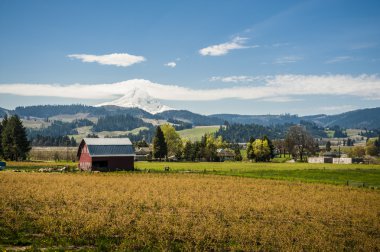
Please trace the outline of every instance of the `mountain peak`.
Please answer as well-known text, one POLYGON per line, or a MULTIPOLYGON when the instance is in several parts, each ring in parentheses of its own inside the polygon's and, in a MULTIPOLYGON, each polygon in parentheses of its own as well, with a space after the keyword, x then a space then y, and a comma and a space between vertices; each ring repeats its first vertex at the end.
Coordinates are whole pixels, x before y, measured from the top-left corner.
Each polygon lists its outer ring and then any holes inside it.
POLYGON ((144 110, 152 114, 156 114, 164 111, 171 110, 175 110, 168 106, 162 104, 156 99, 151 96, 145 91, 138 88, 134 88, 129 91, 123 96, 113 101, 107 102, 97 105, 98 107, 112 105, 121 107, 134 108, 139 108, 144 110))

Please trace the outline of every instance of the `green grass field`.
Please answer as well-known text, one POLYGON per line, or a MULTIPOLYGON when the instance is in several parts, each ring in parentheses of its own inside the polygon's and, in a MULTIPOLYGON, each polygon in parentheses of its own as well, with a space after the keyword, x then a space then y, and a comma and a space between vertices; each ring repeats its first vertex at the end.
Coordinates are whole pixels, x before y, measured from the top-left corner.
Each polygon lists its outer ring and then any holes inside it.
POLYGON ((239 162, 205 163, 207 162, 194 163, 170 162, 135 162, 135 168, 142 171, 163 172, 165 167, 170 167, 170 172, 189 173, 214 174, 221 175, 271 179, 287 180, 307 182, 311 182, 359 186, 375 188, 380 188, 380 165, 371 165, 355 164, 349 165, 327 164, 290 163, 261 163, 239 162))
POLYGON ((182 131, 177 131, 181 138, 187 139, 191 141, 199 141, 204 134, 209 133, 215 133, 219 128, 219 126, 198 126, 200 127, 195 127, 191 129, 181 130, 182 131))
MULTIPOLYGON (((348 185, 357 187, 376 188, 380 188, 380 165, 352 164, 351 165, 294 163, 262 163, 240 162, 222 162, 218 163, 204 162, 141 162, 135 162, 135 167, 138 172, 144 172, 163 173, 166 166, 170 168, 170 173, 192 173, 204 175, 211 175, 236 176, 253 178, 257 178, 306 182, 317 183, 323 183, 341 185, 348 185)), ((49 167, 55 168, 56 167, 68 166, 70 171, 75 171, 77 164, 76 162, 64 162, 66 161, 56 162, 7 162, 7 169, 11 170, 32 171, 36 171, 40 168, 49 167)))
POLYGON ((148 130, 148 128, 146 127, 141 127, 128 131, 107 131, 95 132, 98 136, 102 138, 103 137, 116 137, 122 135, 132 134, 136 135, 142 130, 148 130))

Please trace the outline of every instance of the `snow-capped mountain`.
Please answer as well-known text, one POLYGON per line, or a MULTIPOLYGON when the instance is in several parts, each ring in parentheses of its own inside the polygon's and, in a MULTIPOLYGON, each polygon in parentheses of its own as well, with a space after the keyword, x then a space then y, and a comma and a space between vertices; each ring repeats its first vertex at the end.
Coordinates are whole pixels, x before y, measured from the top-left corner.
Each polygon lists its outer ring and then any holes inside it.
POLYGON ((169 110, 174 110, 174 109, 165 105, 163 105, 156 99, 152 97, 146 92, 138 88, 134 88, 128 92, 123 96, 113 101, 107 102, 97 105, 98 106, 103 106, 112 105, 121 107, 134 108, 139 108, 144 110, 152 114, 154 114, 169 110))

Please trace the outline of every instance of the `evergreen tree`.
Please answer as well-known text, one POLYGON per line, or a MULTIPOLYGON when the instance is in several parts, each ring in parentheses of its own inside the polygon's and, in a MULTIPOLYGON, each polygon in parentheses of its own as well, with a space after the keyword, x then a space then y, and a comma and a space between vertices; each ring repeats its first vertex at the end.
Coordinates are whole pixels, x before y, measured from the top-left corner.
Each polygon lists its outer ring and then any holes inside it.
POLYGON ((331 142, 329 141, 327 141, 326 146, 326 151, 329 152, 331 151, 331 142))
POLYGON ((73 147, 77 146, 77 144, 74 138, 72 136, 70 140, 70 145, 73 147))
POLYGON ((189 141, 186 141, 183 152, 183 158, 187 161, 194 161, 195 157, 194 152, 194 148, 193 144, 189 141))
POLYGON ((255 159, 255 156, 253 148, 253 143, 255 142, 255 138, 251 137, 248 143, 247 144, 246 155, 247 153, 247 159, 251 160, 255 159))
POLYGON ((235 144, 232 146, 235 154, 235 161, 242 161, 243 159, 242 154, 241 156, 240 146, 237 144, 235 144))
POLYGON ((156 132, 155 136, 153 140, 153 154, 154 158, 158 158, 161 162, 161 159, 166 157, 167 155, 167 144, 165 140, 165 138, 160 126, 158 126, 156 132))
POLYGON ((5 126, 2 131, 2 137, 3 157, 8 160, 21 160, 26 159, 27 153, 31 150, 30 143, 27 139, 26 131, 23 126, 21 121, 17 115, 15 115, 5 122, 5 126))
POLYGON ((1 122, 0 127, 0 159, 3 155, 2 144, 2 139, 1 141, 2 137, 2 132, 3 126, 1 122))

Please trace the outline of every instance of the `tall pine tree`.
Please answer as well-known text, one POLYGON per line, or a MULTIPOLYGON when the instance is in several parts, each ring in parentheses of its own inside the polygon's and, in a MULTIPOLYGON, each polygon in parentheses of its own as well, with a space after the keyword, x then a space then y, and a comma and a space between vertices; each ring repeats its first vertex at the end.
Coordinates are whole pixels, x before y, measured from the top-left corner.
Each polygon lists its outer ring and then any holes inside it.
MULTIPOLYGON (((2 123, 0 123, 0 159, 1 159, 3 155, 2 144, 2 139, 1 141, 2 137, 2 133, 3 125, 4 120, 2 123)), ((6 116, 5 116, 3 120, 5 119, 6 116)))
POLYGON ((3 157, 7 160, 22 160, 26 159, 27 153, 31 150, 30 143, 27 139, 26 131, 23 126, 21 121, 17 115, 15 115, 7 119, 5 124, 3 120, 2 141, 3 157))
POLYGON ((161 159, 166 157, 167 155, 167 145, 163 132, 160 127, 158 125, 155 136, 153 140, 153 156, 154 158, 158 158, 161 162, 161 159))

